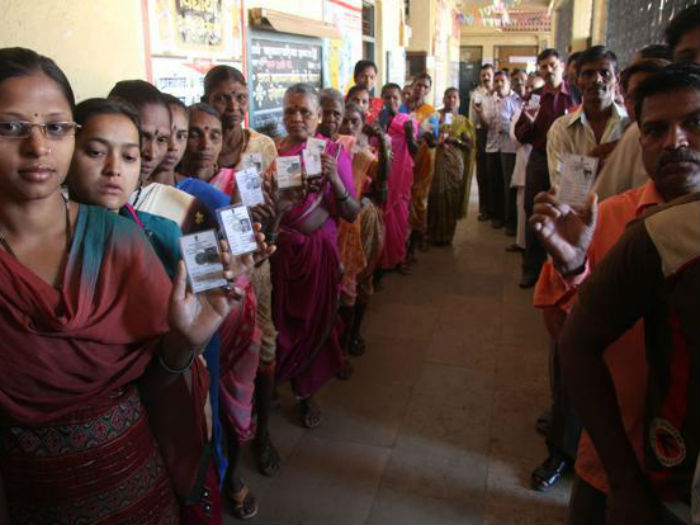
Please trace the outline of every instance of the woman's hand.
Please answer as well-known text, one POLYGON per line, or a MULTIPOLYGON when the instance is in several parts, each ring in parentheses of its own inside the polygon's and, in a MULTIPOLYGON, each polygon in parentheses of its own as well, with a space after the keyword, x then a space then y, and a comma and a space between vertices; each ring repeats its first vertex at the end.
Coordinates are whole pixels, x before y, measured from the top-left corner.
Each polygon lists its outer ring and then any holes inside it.
MULTIPOLYGON (((184 262, 180 261, 169 301, 168 318, 171 330, 183 343, 183 352, 202 349, 214 334, 233 307, 243 297, 243 291, 234 286, 229 289, 218 288, 199 294, 194 294, 187 284, 187 275, 184 262)), ((224 266, 224 277, 231 282, 242 271, 247 271, 253 264, 253 256, 235 257, 229 252, 227 241, 220 241, 220 255, 221 261, 224 266)))

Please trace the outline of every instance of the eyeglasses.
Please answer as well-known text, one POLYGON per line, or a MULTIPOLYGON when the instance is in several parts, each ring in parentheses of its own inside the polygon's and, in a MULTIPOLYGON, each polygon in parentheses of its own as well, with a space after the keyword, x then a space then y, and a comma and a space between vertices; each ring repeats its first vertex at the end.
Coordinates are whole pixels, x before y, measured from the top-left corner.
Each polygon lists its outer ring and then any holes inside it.
POLYGON ((31 136, 32 128, 37 127, 47 139, 59 140, 72 135, 82 126, 74 122, 50 122, 41 124, 24 121, 6 121, 0 123, 0 137, 11 139, 23 139, 31 136))

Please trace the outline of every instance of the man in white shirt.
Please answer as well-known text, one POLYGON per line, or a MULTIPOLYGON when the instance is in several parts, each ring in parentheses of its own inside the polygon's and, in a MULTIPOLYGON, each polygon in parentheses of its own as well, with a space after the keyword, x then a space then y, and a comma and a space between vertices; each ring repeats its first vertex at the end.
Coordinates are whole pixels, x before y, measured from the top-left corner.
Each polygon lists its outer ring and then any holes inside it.
POLYGON ((476 169, 479 199, 479 212, 478 221, 484 221, 489 219, 488 210, 488 177, 485 151, 487 135, 487 128, 481 125, 476 113, 477 108, 482 108, 484 101, 490 96, 493 89, 494 69, 491 64, 486 64, 482 66, 480 73, 480 80, 481 84, 470 93, 469 118, 471 122, 475 124, 477 140, 476 169))
MULTIPOLYGON (((625 131, 618 144, 606 160, 599 172, 593 189, 598 195, 599 201, 608 198, 628 190, 642 185, 648 181, 648 175, 643 165, 639 128, 634 121, 625 131)), ((638 60, 621 73, 621 80, 627 113, 631 119, 636 121, 635 109, 636 99, 635 95, 637 86, 647 78, 657 72, 671 62, 661 59, 638 60)))
POLYGON ((561 173, 562 161, 565 153, 598 157, 602 162, 613 151, 616 142, 620 139, 628 121, 627 110, 615 103, 615 94, 618 81, 617 72, 617 58, 613 52, 604 46, 595 46, 583 52, 578 59, 577 65, 578 75, 578 84, 583 98, 582 107, 557 119, 547 133, 547 154, 551 185, 558 184, 561 173))
POLYGON ((507 72, 500 70, 494 74, 494 92, 482 109, 476 109, 477 118, 488 128, 486 150, 489 179, 488 183, 489 191, 488 197, 489 207, 488 211, 493 228, 501 228, 505 225, 507 234, 515 237, 517 224, 516 191, 509 188, 515 163, 515 153, 518 145, 510 136, 510 124, 514 116, 521 109, 522 99, 516 93, 511 90, 510 78, 507 72))

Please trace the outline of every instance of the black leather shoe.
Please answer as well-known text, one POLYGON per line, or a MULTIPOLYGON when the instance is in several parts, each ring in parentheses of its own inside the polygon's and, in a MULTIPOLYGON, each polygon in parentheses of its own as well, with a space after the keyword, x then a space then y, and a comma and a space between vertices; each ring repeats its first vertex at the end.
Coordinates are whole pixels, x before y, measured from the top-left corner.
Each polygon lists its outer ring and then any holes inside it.
POLYGON ((478 214, 477 220, 480 222, 484 222, 489 220, 490 218, 490 217, 487 213, 483 212, 482 212, 478 214))
POLYGON ((517 252, 521 253, 525 251, 525 249, 518 245, 514 243, 505 248, 505 251, 510 253, 517 252))
POLYGON ((539 491, 546 491, 550 489, 559 482, 563 474, 570 468, 571 464, 566 458, 556 453, 549 456, 541 465, 534 470, 531 476, 531 485, 534 490, 539 491))

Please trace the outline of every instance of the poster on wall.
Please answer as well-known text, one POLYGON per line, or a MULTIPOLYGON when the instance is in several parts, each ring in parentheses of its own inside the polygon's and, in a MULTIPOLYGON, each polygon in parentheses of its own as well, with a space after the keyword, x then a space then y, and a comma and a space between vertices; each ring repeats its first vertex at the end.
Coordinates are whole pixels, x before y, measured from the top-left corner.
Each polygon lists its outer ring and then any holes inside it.
POLYGON ((147 0, 148 8, 148 36, 151 58, 151 80, 158 88, 179 98, 187 104, 199 101, 203 92, 202 76, 213 66, 221 63, 240 68, 243 60, 242 52, 243 32, 241 24, 241 0, 147 0))
POLYGON ((318 89, 322 88, 322 40, 281 35, 266 35, 258 34, 251 37, 248 49, 248 77, 251 88, 250 101, 250 124, 252 128, 258 130, 262 129, 273 134, 283 134, 282 117, 283 96, 287 88, 294 84, 302 82, 310 84, 318 89))
POLYGON ((331 39, 329 47, 329 82, 330 86, 344 93, 354 83, 353 78, 354 66, 356 62, 362 59, 362 0, 324 0, 323 7, 323 14, 325 22, 335 25, 343 36, 343 39, 331 39))

